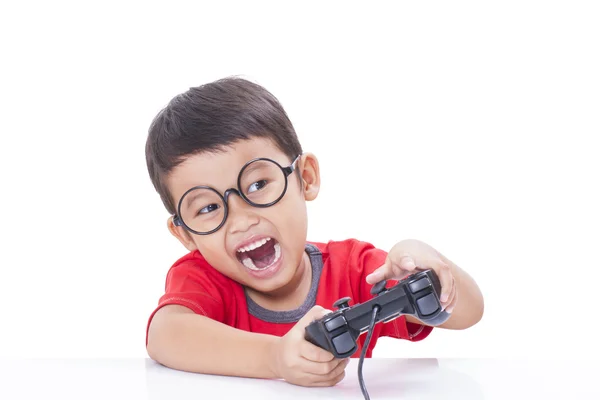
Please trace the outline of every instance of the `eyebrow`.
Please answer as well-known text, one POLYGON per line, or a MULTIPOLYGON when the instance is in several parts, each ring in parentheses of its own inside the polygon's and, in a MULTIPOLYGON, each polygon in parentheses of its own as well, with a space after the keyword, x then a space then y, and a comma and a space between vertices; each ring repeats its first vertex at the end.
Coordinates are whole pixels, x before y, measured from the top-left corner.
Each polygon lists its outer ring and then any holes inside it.
MULTIPOLYGON (((206 189, 197 189, 193 195, 187 195, 184 204, 185 207, 190 207, 193 202, 202 197, 210 197, 206 189)), ((247 167, 244 171, 244 173, 252 172, 253 171, 263 169, 265 168, 265 164, 256 162, 247 167)))
POLYGON ((251 172, 258 169, 264 169, 266 168, 265 164, 266 162, 263 163, 259 162, 255 162, 245 169, 244 172, 245 173, 251 172))
POLYGON ((192 206, 190 205, 199 198, 206 197, 210 197, 205 189, 196 189, 192 195, 190 196, 186 196, 185 206, 186 208, 192 206))

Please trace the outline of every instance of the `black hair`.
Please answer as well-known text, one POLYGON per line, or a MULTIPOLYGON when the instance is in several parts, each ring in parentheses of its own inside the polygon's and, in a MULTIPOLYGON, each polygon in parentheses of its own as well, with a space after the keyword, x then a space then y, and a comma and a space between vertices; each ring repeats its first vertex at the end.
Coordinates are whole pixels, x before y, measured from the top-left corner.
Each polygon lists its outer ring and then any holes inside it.
POLYGON ((150 178, 164 205, 170 214, 176 214, 176 203, 168 191, 164 178, 188 156, 206 152, 222 151, 237 142, 257 137, 271 139, 280 150, 292 160, 302 152, 302 148, 290 119, 278 100, 262 86, 238 77, 228 77, 190 89, 176 96, 154 118, 149 129, 146 145, 146 161, 150 178))

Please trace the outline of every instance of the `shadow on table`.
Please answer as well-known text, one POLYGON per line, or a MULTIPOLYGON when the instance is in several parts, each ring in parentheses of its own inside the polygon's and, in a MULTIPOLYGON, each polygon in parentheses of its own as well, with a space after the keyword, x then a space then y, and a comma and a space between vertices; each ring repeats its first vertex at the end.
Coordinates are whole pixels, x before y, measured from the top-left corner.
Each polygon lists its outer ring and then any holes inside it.
MULTIPOLYGON (((186 400, 244 398, 244 400, 257 399, 300 399, 311 398, 334 399, 364 399, 359 385, 357 371, 358 361, 353 359, 346 369, 346 377, 342 382, 334 387, 322 388, 309 388, 292 385, 280 380, 267 380, 196 374, 173 370, 160 365, 151 360, 146 360, 146 383, 149 400, 175 399, 186 400)), ((438 359, 369 359, 363 367, 363 375, 366 387, 372 400, 387 399, 484 399, 483 392, 478 382, 467 374, 445 367, 440 367, 438 359)))

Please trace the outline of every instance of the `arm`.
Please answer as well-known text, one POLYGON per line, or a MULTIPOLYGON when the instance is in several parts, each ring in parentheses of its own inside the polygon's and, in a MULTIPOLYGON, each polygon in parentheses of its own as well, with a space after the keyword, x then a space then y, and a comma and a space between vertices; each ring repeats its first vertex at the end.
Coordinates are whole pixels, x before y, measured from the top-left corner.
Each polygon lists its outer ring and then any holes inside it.
POLYGON ((223 324, 178 305, 166 305, 156 312, 149 328, 147 351, 152 359, 170 368, 199 373, 218 375, 272 379, 282 379, 301 386, 332 386, 343 380, 349 359, 335 360, 332 354, 304 340, 304 329, 311 321, 322 316, 327 311, 318 306, 313 307, 287 334, 282 337, 243 331, 223 324))
MULTIPOLYGON (((400 279, 417 271, 431 268, 435 271, 441 282, 442 288, 442 304, 451 315, 449 319, 439 327, 449 329, 466 329, 476 324, 483 317, 484 303, 482 293, 472 277, 428 244, 417 240, 409 239, 397 243, 389 252, 384 264, 367 277, 367 282, 373 284, 383 279, 400 279)), ((423 325, 423 322, 407 315, 406 321, 423 325)))
POLYGON ((275 336, 247 332, 233 328, 196 313, 185 307, 177 305, 166 305, 156 312, 149 327, 147 351, 150 357, 159 363, 171 368, 192 372, 222 375, 258 378, 277 378, 270 365, 269 356, 274 343, 279 339, 275 336))

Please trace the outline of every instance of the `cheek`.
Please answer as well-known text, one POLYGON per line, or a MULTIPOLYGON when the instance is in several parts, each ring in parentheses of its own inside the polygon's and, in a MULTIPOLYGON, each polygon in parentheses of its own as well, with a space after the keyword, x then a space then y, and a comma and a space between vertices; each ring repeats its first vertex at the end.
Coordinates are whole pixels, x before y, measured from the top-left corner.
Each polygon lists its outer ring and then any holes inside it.
POLYGON ((307 222, 307 212, 306 205, 303 199, 294 197, 281 204, 283 206, 274 214, 273 218, 276 218, 278 230, 287 238, 292 240, 288 245, 294 245, 297 240, 300 240, 299 246, 303 246, 306 238, 307 222))
POLYGON ((209 264, 218 267, 223 261, 223 259, 227 259, 223 255, 226 251, 223 242, 223 238, 218 235, 213 234, 205 237, 201 240, 195 239, 194 241, 199 251, 209 264))

